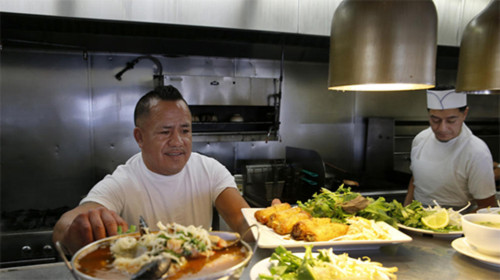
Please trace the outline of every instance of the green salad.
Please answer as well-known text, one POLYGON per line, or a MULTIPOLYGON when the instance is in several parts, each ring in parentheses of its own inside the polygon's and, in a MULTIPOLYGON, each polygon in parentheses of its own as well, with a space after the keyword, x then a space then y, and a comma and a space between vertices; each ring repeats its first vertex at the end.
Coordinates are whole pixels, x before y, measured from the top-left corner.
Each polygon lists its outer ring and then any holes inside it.
POLYGON ((382 221, 395 227, 399 224, 419 229, 431 230, 437 232, 444 232, 457 231, 461 230, 460 213, 451 209, 442 208, 438 206, 426 208, 418 201, 413 201, 410 205, 404 206, 396 200, 388 203, 382 196, 376 199, 369 197, 363 197, 360 193, 351 191, 351 188, 342 185, 334 192, 323 187, 319 193, 315 193, 312 198, 304 202, 298 201, 298 206, 309 213, 314 217, 326 217, 331 218, 333 222, 345 223, 350 218, 354 216, 359 216, 368 219, 378 221, 382 221))
POLYGON ((345 188, 342 184, 334 193, 326 188, 322 188, 320 193, 315 193, 311 199, 303 203, 300 201, 297 202, 299 207, 308 212, 314 217, 326 217, 331 218, 333 222, 345 223, 348 218, 355 216, 359 216, 368 219, 372 219, 378 221, 383 221, 394 226, 397 224, 397 220, 387 214, 394 208, 393 204, 385 201, 385 198, 380 197, 376 200, 370 197, 363 197, 360 193, 354 192, 353 193, 349 187, 345 188))
POLYGON ((367 256, 362 259, 355 259, 350 257, 345 253, 338 255, 333 252, 332 248, 326 249, 319 249, 317 254, 312 254, 312 246, 305 246, 305 253, 303 257, 299 257, 281 246, 278 246, 270 258, 271 264, 269 271, 270 274, 260 273, 259 278, 265 280, 306 280, 329 279, 362 279, 366 280, 379 279, 396 279, 397 266, 388 268, 377 262, 372 262, 367 256))

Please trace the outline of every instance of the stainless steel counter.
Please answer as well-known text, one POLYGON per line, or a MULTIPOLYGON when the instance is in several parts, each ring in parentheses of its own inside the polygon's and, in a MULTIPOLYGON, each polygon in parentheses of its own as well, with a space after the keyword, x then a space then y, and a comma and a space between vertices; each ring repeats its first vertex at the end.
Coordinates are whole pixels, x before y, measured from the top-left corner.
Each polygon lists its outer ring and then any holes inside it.
MULTIPOLYGON (((359 257, 368 256, 374 261, 381 262, 385 267, 397 266, 398 270, 397 275, 399 279, 409 280, 414 279, 451 279, 456 280, 485 279, 500 280, 500 267, 489 265, 463 255, 457 252, 451 247, 451 243, 455 238, 448 238, 424 236, 410 233, 409 235, 414 239, 411 242, 402 244, 385 246, 374 250, 354 250, 348 251, 350 257, 359 257)), ((71 274, 63 263, 57 263, 53 264, 38 265, 14 268, 0 269, 0 279, 73 279, 71 274)), ((242 280, 248 280, 251 268, 257 262, 270 256, 274 250, 259 248, 241 277, 242 280)))

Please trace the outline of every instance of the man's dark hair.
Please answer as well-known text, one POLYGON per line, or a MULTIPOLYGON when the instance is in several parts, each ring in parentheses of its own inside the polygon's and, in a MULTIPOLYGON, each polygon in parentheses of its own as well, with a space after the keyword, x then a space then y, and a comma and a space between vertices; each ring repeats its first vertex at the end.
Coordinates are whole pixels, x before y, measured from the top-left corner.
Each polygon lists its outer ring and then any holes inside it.
MULTIPOLYGON (((458 110, 463 113, 466 109, 468 106, 467 105, 463 106, 456 109, 460 109, 458 110)), ((432 109, 427 108, 427 111, 430 111, 432 109)))
POLYGON ((170 101, 176 101, 181 100, 188 104, 183 97, 179 90, 171 85, 163 86, 158 87, 142 96, 138 102, 135 108, 134 115, 134 123, 137 127, 137 122, 139 118, 146 116, 149 114, 151 106, 151 101, 159 100, 170 101))

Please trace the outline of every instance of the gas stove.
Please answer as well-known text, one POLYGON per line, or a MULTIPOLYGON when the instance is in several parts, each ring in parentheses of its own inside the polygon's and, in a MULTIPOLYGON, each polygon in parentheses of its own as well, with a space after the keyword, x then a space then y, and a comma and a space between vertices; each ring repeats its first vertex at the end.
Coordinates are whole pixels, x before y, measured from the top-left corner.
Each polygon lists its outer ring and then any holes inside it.
POLYGON ((63 213, 69 210, 68 206, 59 208, 39 210, 35 209, 19 210, 7 212, 2 212, 1 216, 0 225, 1 230, 0 235, 0 268, 47 263, 59 261, 59 257, 52 241, 52 229, 59 218, 63 213))

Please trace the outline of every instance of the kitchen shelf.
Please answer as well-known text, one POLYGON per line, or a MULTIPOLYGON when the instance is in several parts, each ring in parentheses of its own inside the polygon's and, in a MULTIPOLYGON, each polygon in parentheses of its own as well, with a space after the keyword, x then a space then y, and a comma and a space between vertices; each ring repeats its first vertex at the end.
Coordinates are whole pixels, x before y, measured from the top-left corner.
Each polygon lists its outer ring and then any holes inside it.
POLYGON ((195 141, 273 141, 277 139, 277 130, 279 127, 279 123, 276 119, 277 111, 279 107, 272 106, 238 105, 191 105, 190 108, 193 116, 192 129, 193 137, 195 141), (244 120, 240 122, 231 122, 231 117, 237 114, 244 120))
POLYGON ((214 132, 252 132, 250 131, 257 132, 268 131, 273 126, 273 122, 193 122, 192 125, 193 133, 214 132))

